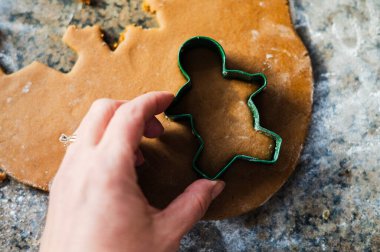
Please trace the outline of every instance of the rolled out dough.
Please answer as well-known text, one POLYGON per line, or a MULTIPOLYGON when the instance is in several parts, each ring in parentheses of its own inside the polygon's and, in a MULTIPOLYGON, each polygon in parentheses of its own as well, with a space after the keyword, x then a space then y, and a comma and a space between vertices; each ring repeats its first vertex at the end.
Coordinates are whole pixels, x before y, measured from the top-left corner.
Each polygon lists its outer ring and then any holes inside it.
MULTIPOLYGON (((298 159, 307 132, 311 111, 313 86, 310 60, 307 51, 292 27, 287 0, 260 1, 254 0, 218 0, 210 1, 188 0, 148 0, 145 6, 147 10, 156 13, 160 28, 146 30, 132 26, 127 27, 123 40, 114 52, 102 41, 100 28, 96 26, 79 29, 69 26, 63 40, 78 53, 78 59, 72 70, 66 74, 54 70, 40 63, 36 62, 15 73, 8 75, 0 73, 0 165, 9 175, 26 184, 45 190, 56 172, 66 150, 58 140, 61 133, 69 134, 74 131, 91 104, 97 98, 108 97, 116 99, 130 99, 151 90, 165 90, 176 93, 185 81, 177 65, 177 55, 179 46, 190 37, 199 35, 212 37, 220 43, 226 51, 228 68, 239 69, 249 72, 264 72, 268 78, 268 88, 255 99, 263 126, 281 135, 283 143, 278 163, 272 166, 252 164, 242 161, 236 162, 225 175, 226 189, 210 208, 206 217, 214 219, 238 215, 258 207, 270 198, 282 185, 293 171, 298 159)), ((160 139, 143 141, 142 148, 146 161, 138 170, 140 183, 148 199, 154 206, 163 207, 184 190, 197 176, 191 169, 191 161, 198 144, 188 126, 170 121, 160 114, 159 118, 166 130, 160 139)), ((235 82, 225 95, 228 102, 238 99, 226 107, 226 114, 238 116, 239 121, 215 119, 213 127, 203 127, 203 138, 211 137, 216 127, 220 125, 217 132, 233 140, 208 147, 201 163, 214 169, 225 155, 231 154, 231 147, 247 149, 247 145, 238 144, 239 139, 250 139, 243 143, 252 143, 247 150, 252 155, 268 156, 271 152, 271 142, 257 132, 249 133, 250 127, 242 127, 240 132, 235 130, 236 123, 253 122, 250 114, 248 118, 241 102, 245 102, 247 88, 235 82)), ((220 87, 208 93, 211 104, 220 98, 220 87)), ((196 112, 202 109, 196 99, 187 104, 196 112)), ((199 118, 205 118, 206 114, 199 111, 199 118)), ((196 77, 202 82, 202 75, 196 77)), ((198 95, 198 100, 205 100, 198 95)))

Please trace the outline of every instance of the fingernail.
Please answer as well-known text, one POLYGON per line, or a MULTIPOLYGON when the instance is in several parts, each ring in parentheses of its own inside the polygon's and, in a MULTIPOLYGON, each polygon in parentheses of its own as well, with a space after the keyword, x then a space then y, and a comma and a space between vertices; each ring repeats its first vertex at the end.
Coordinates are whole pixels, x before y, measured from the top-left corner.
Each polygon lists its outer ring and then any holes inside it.
POLYGON ((215 184, 212 190, 212 194, 211 192, 212 199, 215 199, 223 190, 225 186, 225 182, 218 180, 220 181, 213 181, 215 184))

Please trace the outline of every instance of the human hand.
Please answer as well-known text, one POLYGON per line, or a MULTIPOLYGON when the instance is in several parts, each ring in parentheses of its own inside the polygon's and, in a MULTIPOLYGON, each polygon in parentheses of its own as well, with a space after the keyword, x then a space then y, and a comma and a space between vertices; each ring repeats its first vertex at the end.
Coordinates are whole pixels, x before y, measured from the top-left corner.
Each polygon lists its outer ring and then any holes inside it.
POLYGON ((173 251, 178 249, 180 240, 205 213, 210 203, 224 189, 224 182, 220 181, 197 180, 192 184, 164 210, 159 210, 149 205, 137 183, 137 178, 135 166, 143 162, 143 158, 139 148, 142 136, 153 138, 162 134, 164 129, 161 124, 155 117, 166 109, 173 99, 173 95, 165 92, 154 92, 145 94, 127 102, 104 99, 99 100, 94 103, 76 131, 76 142, 70 145, 51 186, 49 206, 46 224, 40 247, 41 251, 173 251))

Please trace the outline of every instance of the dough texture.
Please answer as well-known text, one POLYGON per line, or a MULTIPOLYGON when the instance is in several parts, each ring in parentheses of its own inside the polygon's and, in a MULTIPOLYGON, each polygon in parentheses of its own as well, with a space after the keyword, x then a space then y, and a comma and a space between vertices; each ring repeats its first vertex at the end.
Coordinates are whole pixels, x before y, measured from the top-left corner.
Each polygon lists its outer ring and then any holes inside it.
MULTIPOLYGON (((70 26, 62 40, 78 53, 78 59, 72 70, 65 74, 36 62, 15 73, 7 75, 0 72, 0 165, 9 175, 26 184, 45 190, 54 176, 66 150, 58 140, 61 133, 72 134, 93 101, 98 98, 129 99, 153 90, 165 90, 174 93, 186 82, 177 65, 177 52, 182 43, 193 36, 208 36, 218 41, 226 52, 228 69, 240 69, 250 73, 264 72, 268 79, 268 87, 254 99, 260 113, 262 126, 275 132, 283 138, 282 148, 278 162, 274 165, 261 165, 240 161, 236 162, 223 177, 227 185, 224 192, 212 205, 205 218, 218 219, 238 215, 258 207, 270 198, 283 184, 295 168, 307 131, 311 112, 313 84, 310 59, 304 46, 292 27, 287 1, 227 0, 202 1, 148 0, 144 8, 157 16, 160 27, 146 30, 133 26, 127 27, 120 45, 113 51, 103 42, 101 29, 97 26, 80 29, 70 26)), ((205 110, 224 100, 229 102, 224 106, 226 117, 231 116, 229 120, 215 114, 210 127, 202 127, 202 136, 218 143, 206 146, 200 162, 211 171, 217 168, 226 156, 240 150, 253 156, 267 157, 272 154, 271 140, 246 125, 252 125, 252 117, 242 103, 246 104, 246 95, 254 90, 237 81, 230 81, 226 89, 210 85, 208 90, 193 93, 195 98, 186 102, 186 107, 199 114, 200 122, 207 117, 205 110), (211 100, 209 106, 205 102, 206 98, 211 100)), ((157 140, 144 139, 141 147, 146 160, 145 164, 137 169, 141 186, 149 201, 156 207, 164 207, 197 177, 190 165, 198 144, 186 123, 173 122, 160 115, 159 119, 165 127, 165 134, 157 140)), ((211 75, 194 75, 200 84, 219 78, 217 71, 211 75)))

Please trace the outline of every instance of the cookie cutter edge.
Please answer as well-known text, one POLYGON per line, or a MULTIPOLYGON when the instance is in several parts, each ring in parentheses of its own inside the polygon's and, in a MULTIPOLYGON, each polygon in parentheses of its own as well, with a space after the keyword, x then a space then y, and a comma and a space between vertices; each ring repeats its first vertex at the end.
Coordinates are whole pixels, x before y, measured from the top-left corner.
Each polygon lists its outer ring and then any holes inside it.
POLYGON ((178 65, 181 72, 186 79, 186 83, 180 88, 170 106, 165 111, 165 115, 172 120, 175 121, 186 119, 190 121, 191 130, 198 140, 200 144, 192 160, 192 167, 198 175, 209 180, 215 180, 221 177, 235 161, 239 159, 254 163, 273 164, 277 162, 281 150, 282 138, 276 133, 265 128, 260 125, 260 116, 257 108, 252 99, 263 90, 267 85, 267 77, 261 72, 252 74, 240 70, 226 69, 226 55, 222 46, 215 40, 209 37, 201 36, 195 36, 184 42, 181 46, 178 53, 178 65), (220 54, 222 61, 222 76, 226 79, 237 79, 249 83, 253 83, 261 79, 263 84, 254 92, 248 97, 247 104, 253 116, 253 125, 255 130, 264 134, 273 139, 275 144, 273 154, 271 159, 261 159, 246 155, 238 154, 233 156, 228 163, 213 176, 211 176, 198 167, 197 162, 201 153, 204 148, 204 141, 203 139, 196 129, 192 114, 174 114, 170 111, 178 102, 182 98, 186 92, 190 90, 192 86, 191 79, 189 75, 181 64, 182 54, 187 50, 200 47, 206 47, 220 54))

